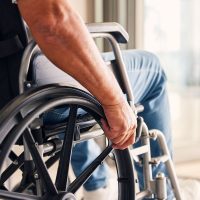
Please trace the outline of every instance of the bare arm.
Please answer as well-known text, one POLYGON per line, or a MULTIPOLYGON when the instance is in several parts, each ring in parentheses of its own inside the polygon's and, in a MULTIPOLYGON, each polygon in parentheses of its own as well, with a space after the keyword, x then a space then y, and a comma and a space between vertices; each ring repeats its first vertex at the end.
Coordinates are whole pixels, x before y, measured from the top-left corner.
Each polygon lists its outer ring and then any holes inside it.
POLYGON ((73 9, 68 0, 18 0, 18 5, 21 13, 27 23, 28 24, 35 39, 46 56, 57 66, 75 78, 95 96, 102 104, 106 115, 108 119, 109 127, 104 122, 104 127, 107 131, 107 135, 118 148, 124 148, 133 142, 133 132, 135 128, 135 119, 129 107, 125 101, 121 90, 113 75, 104 63, 86 27, 79 16, 73 9), (120 127, 116 126, 117 121, 120 122, 120 127), (120 116, 116 118, 116 114, 120 116))

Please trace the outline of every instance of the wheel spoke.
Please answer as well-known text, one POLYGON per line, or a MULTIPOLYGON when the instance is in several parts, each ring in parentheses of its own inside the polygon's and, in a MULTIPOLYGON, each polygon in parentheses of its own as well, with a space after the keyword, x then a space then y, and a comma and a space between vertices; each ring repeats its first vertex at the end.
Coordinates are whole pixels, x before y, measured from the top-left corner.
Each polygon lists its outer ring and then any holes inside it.
POLYGON ((0 198, 2 198, 14 200, 42 200, 43 198, 31 195, 16 193, 17 192, 12 192, 8 191, 0 190, 0 198))
POLYGON ((24 159, 24 155, 23 153, 15 160, 13 160, 13 164, 12 162, 8 167, 2 174, 0 178, 0 186, 9 178, 23 165, 24 159))
POLYGON ((52 181, 47 169, 46 165, 44 163, 36 146, 36 144, 32 135, 29 130, 26 130, 24 134, 24 137, 26 142, 28 146, 28 148, 31 154, 35 164, 38 172, 40 176, 42 179, 42 181, 47 192, 48 193, 52 195, 54 195, 58 194, 58 192, 55 186, 52 181))
POLYGON ((54 164, 57 162, 60 157, 60 152, 57 153, 48 159, 45 163, 45 165, 46 165, 48 169, 54 164))
POLYGON ((0 185, 0 190, 8 191, 8 190, 4 185, 0 185))
POLYGON ((104 160, 113 149, 111 145, 107 147, 106 147, 102 153, 85 169, 69 186, 67 191, 73 193, 75 193, 86 181, 96 169, 99 165, 101 165, 104 160))
POLYGON ((61 149, 59 164, 56 179, 56 183, 57 189, 61 191, 65 191, 66 190, 67 182, 68 177, 69 165, 71 161, 72 146, 73 144, 75 128, 76 123, 77 111, 77 106, 74 106, 74 105, 70 107, 69 119, 68 120, 68 125, 66 128, 65 136, 64 138, 62 150, 61 149))
POLYGON ((18 157, 12 150, 9 155, 10 160, 13 161, 17 160, 18 157))

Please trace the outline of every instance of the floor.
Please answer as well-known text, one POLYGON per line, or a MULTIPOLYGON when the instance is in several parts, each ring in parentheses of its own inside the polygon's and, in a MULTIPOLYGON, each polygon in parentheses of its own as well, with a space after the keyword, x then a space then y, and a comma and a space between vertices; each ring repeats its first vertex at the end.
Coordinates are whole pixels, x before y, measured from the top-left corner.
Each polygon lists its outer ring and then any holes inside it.
POLYGON ((196 161, 187 162, 183 163, 179 163, 175 164, 176 172, 178 176, 178 177, 183 178, 192 178, 196 179, 200 181, 200 160, 196 160, 196 161))
POLYGON ((195 161, 188 162, 176 164, 176 171, 177 175, 179 178, 179 182, 181 190, 183 200, 199 200, 200 198, 200 170, 199 172, 200 166, 200 161, 197 160, 195 161))

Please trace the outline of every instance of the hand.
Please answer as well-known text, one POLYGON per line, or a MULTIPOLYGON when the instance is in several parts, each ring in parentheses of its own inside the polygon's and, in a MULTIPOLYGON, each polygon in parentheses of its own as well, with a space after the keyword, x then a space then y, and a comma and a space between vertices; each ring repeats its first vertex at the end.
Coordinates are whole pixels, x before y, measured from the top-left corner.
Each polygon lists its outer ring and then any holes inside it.
POLYGON ((137 125, 137 122, 136 117, 131 108, 125 99, 123 99, 119 104, 113 105, 103 105, 104 112, 106 116, 107 120, 107 122, 103 119, 101 120, 103 129, 105 133, 109 140, 110 139, 113 144, 113 148, 118 149, 124 149, 135 142, 135 133, 137 125))

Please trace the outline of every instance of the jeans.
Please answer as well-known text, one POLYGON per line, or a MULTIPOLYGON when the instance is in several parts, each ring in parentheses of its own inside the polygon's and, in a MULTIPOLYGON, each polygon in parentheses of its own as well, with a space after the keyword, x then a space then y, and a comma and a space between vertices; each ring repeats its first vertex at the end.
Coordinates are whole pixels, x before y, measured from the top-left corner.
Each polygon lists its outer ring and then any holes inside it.
MULTIPOLYGON (((122 52, 123 58, 125 63, 132 88, 135 99, 135 103, 141 103, 144 107, 144 111, 138 115, 142 116, 149 129, 158 129, 164 133, 167 143, 170 152, 172 153, 172 143, 171 130, 170 119, 169 106, 166 88, 166 78, 165 74, 157 57, 153 54, 148 52, 135 50, 126 50, 122 52)), ((73 150, 72 157, 72 165, 75 175, 79 175, 82 170, 100 153, 100 149, 96 143, 92 140, 75 145, 73 150)), ((97 189, 106 186, 109 173, 109 169, 106 164, 103 164, 94 172, 84 185, 85 189, 89 191, 97 189)), ((48 123, 53 122, 60 120, 64 120, 69 112, 65 109, 54 110, 54 114, 49 114, 44 118, 48 123)), ((159 147, 155 142, 151 141, 151 150, 152 156, 158 156, 160 153, 159 147)), ((166 173, 166 168, 162 164, 158 166, 153 168, 153 177, 160 171, 166 173)), ((142 168, 136 165, 136 167, 141 185, 143 188, 142 172, 142 168)), ((113 53, 103 53, 102 56, 104 60, 110 60, 114 58, 113 53)), ((139 146, 140 144, 136 142, 135 146, 139 146)))

